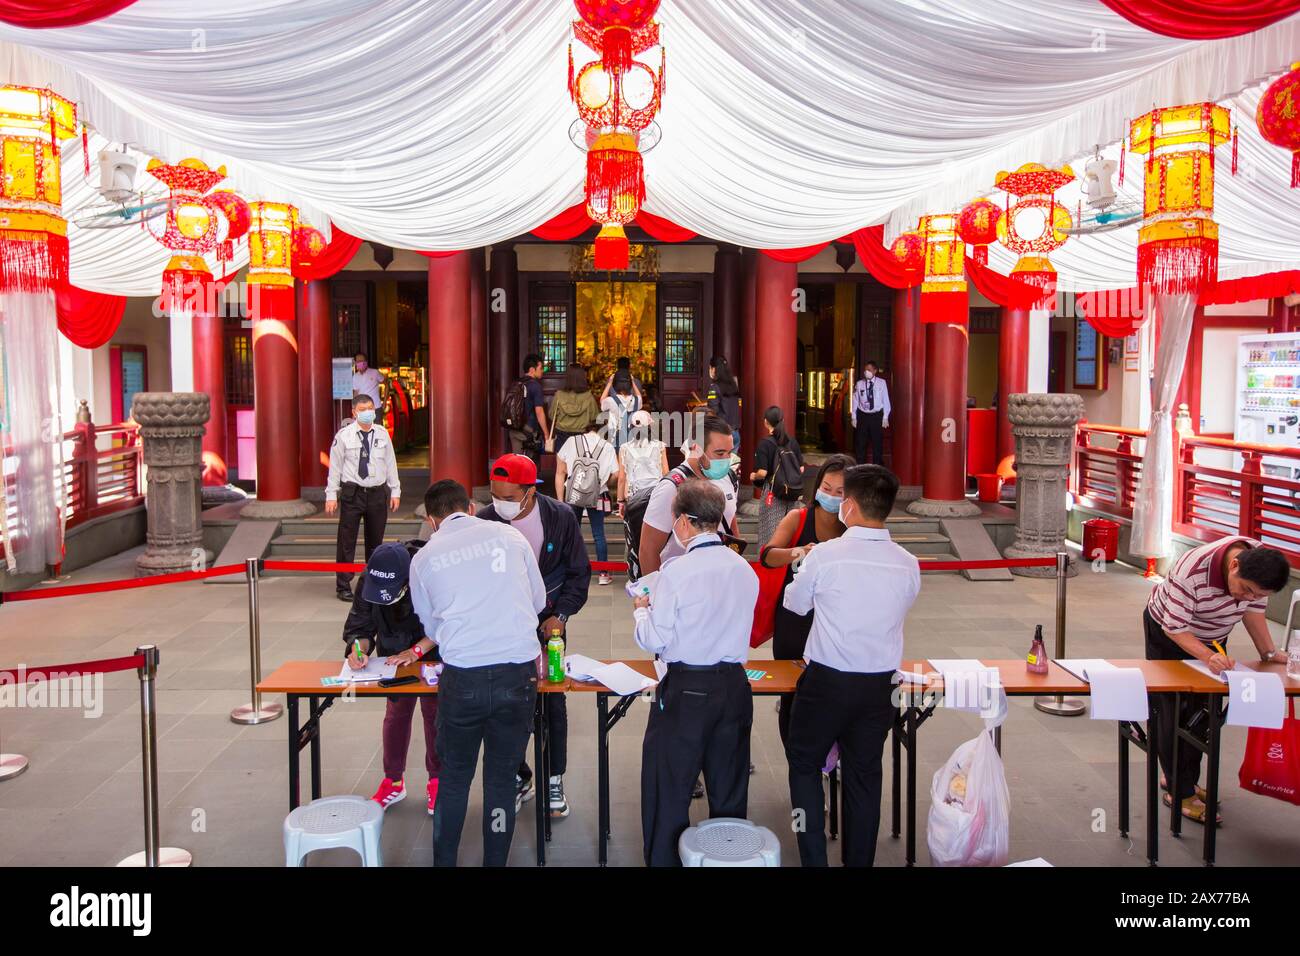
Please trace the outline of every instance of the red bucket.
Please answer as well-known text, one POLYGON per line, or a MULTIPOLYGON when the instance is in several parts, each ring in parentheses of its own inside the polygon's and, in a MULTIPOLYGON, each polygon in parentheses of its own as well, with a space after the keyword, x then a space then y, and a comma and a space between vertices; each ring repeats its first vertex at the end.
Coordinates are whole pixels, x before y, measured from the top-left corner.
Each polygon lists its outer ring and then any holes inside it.
POLYGON ((1094 560, 1099 554, 1108 562, 1117 560, 1120 524, 1112 520, 1101 518, 1093 518, 1082 523, 1083 534, 1082 549, 1085 560, 1094 560))
POLYGON ((979 501, 993 503, 999 502, 1003 481, 1001 475, 984 473, 975 475, 977 481, 979 501))

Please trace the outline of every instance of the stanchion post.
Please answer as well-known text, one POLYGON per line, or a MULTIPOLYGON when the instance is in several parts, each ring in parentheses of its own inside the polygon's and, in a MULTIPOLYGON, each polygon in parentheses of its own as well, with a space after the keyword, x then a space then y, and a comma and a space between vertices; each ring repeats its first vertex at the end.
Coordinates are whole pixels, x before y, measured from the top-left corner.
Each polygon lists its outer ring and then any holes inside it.
POLYGON ((159 817, 157 771, 156 698, 156 680, 159 652, 156 645, 147 645, 136 648, 135 654, 144 656, 144 665, 136 669, 140 680, 144 823, 145 849, 122 860, 117 865, 121 867, 188 867, 192 862, 192 854, 180 848, 159 846, 159 817))
POLYGON ((230 719, 237 724, 254 725, 271 721, 281 716, 284 707, 277 703, 263 704, 257 687, 261 678, 260 610, 259 601, 260 558, 247 558, 246 563, 246 576, 248 591, 249 634, 250 650, 250 679, 251 689, 250 704, 240 706, 231 711, 230 719))
MULTIPOLYGON (((1055 646, 1054 660, 1065 659, 1066 649, 1066 620, 1068 565, 1068 553, 1063 550, 1056 552, 1055 579, 1056 583, 1055 646)), ((1041 711, 1059 716, 1080 716, 1086 709, 1082 699, 1067 699, 1062 695, 1058 695, 1035 698, 1035 707, 1041 711)))

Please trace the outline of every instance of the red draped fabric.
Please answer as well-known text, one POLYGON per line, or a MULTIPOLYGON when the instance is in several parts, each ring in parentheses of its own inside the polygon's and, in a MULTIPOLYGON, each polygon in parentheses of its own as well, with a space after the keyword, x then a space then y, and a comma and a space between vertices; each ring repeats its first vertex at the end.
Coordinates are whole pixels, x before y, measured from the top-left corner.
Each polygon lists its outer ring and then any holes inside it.
POLYGON ((884 225, 877 225, 857 230, 849 237, 864 268, 883 284, 894 289, 910 288, 919 285, 923 278, 921 271, 904 269, 897 258, 884 245, 884 225))
POLYGON ((69 285, 62 285, 56 291, 57 325, 63 335, 75 345, 88 349, 95 349, 105 344, 111 339, 121 322, 126 302, 126 297, 92 292, 69 285))
POLYGON ((362 240, 346 232, 336 225, 332 224, 332 238, 323 251, 309 262, 296 265, 293 271, 296 278, 306 281, 325 279, 332 277, 344 268, 357 252, 362 240))
POLYGON ((1015 309, 1027 309, 1037 307, 1044 294, 1041 288, 1001 274, 967 256, 965 260, 966 274, 971 283, 979 293, 995 304, 1015 309))
POLYGON ((1206 304, 1230 304, 1256 300, 1277 298, 1300 292, 1300 271, 1291 270, 1229 280, 1220 280, 1209 290, 1201 296, 1201 303, 1206 304))
POLYGON ((653 238, 662 242, 683 242, 695 237, 696 233, 679 226, 669 220, 641 210, 634 223, 653 238))
POLYGON ((420 250, 419 254, 423 255, 430 258, 441 258, 451 256, 463 250, 454 250, 436 251, 420 250))
POLYGON ((1155 33, 1176 38, 1204 40, 1237 36, 1263 28, 1300 10, 1300 0, 1101 0, 1113 11, 1131 22, 1155 33))
POLYGON ((1140 329, 1147 317, 1142 290, 1139 286, 1125 289, 1099 291, 1077 294, 1075 301, 1076 307, 1097 331, 1111 338, 1124 338, 1140 329))
POLYGON ((531 230, 532 234, 542 239, 552 241, 567 241, 575 238, 590 228, 593 223, 586 211, 585 203, 578 203, 565 210, 546 222, 531 230))
POLYGON ((13 25, 26 28, 54 28, 76 26, 106 17, 132 4, 135 0, 60 0, 56 3, 46 0, 0 0, 0 20, 13 25))
POLYGON ((831 243, 827 242, 809 246, 783 249, 763 249, 763 253, 775 261, 787 263, 800 263, 812 258, 828 247, 831 243))

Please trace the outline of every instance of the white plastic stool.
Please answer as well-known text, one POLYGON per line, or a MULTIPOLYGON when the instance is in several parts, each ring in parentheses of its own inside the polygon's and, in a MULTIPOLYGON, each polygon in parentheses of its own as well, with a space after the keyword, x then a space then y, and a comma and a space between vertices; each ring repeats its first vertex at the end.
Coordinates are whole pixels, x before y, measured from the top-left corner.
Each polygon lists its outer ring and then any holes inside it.
POLYGON ((346 795, 321 798, 291 811, 284 821, 283 832, 287 867, 299 867, 309 853, 315 850, 349 846, 358 853, 365 867, 379 867, 383 866, 380 840, 383 820, 383 810, 378 803, 357 795, 346 795))
POLYGON ((774 833, 745 819, 733 818, 714 818, 685 830, 679 840, 679 854, 685 867, 780 867, 780 845, 774 833))

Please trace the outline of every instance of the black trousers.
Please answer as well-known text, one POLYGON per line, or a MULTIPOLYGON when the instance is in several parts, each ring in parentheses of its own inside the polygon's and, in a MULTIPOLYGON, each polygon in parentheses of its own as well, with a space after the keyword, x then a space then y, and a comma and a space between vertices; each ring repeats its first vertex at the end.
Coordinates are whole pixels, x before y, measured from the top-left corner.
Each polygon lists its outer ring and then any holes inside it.
POLYGON ((880 816, 883 747, 898 711, 893 701, 893 671, 874 673, 843 672, 812 661, 801 676, 796 688, 786 749, 791 797, 801 866, 828 866, 824 818, 822 768, 833 743, 839 743, 844 805, 842 835, 845 864, 849 866, 873 866, 880 816))
MULTIPOLYGON (((338 494, 339 512, 336 555, 337 563, 350 563, 354 561, 358 531, 363 517, 365 524, 364 540, 365 560, 369 560, 373 552, 383 541, 391 494, 387 484, 365 487, 351 483, 343 483, 338 494)), ((353 574, 340 572, 336 574, 336 590, 350 592, 353 574)))
POLYGON ((641 790, 644 853, 647 866, 681 866, 677 840, 690 825, 689 811, 694 783, 702 770, 711 817, 746 818, 749 780, 750 736, 753 719, 753 697, 743 666, 737 663, 696 668, 673 664, 657 689, 643 743, 641 790))
MULTIPOLYGON (((799 660, 803 658, 812 623, 812 613, 797 615, 785 609, 779 599, 775 614, 775 624, 772 645, 773 658, 779 660, 799 660)), ((783 748, 788 740, 790 721, 794 698, 793 692, 779 695, 778 714, 778 729, 783 748)))
MULTIPOLYGON (((560 693, 549 693, 543 699, 544 716, 547 729, 547 743, 550 771, 552 775, 563 775, 567 769, 567 695, 560 693)), ((525 759, 521 762, 517 772, 522 779, 531 778, 532 773, 525 759)), ((549 636, 538 629, 538 638, 542 648, 542 653, 546 655, 549 636)), ((542 780, 539 785, 546 785, 548 781, 542 780)))
POLYGON ((867 413, 860 411, 856 415, 857 424, 854 429, 854 449, 855 457, 859 464, 871 463, 883 465, 883 411, 867 413), (865 456, 869 441, 873 456, 869 463, 865 456))
MULTIPOLYGON (((1177 728, 1182 727, 1208 733, 1208 709, 1210 702, 1209 695, 1184 693, 1180 695, 1168 694, 1149 694, 1149 707, 1157 716, 1157 749, 1160 766, 1171 789, 1174 785, 1173 747, 1177 728)), ((1145 658, 1149 660, 1186 660, 1192 657, 1173 641, 1153 617, 1148 609, 1144 609, 1145 658)), ((1200 774, 1202 753, 1184 742, 1178 747, 1178 801, 1193 796, 1200 774)))
POLYGON ((482 744, 483 750, 483 807, 482 830, 485 866, 505 866, 515 826, 515 770, 524 754, 532 725, 538 687, 535 661, 466 668, 445 665, 439 681, 437 724, 437 749, 441 767, 433 824, 434 866, 455 866, 472 783, 482 744))

